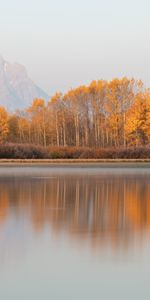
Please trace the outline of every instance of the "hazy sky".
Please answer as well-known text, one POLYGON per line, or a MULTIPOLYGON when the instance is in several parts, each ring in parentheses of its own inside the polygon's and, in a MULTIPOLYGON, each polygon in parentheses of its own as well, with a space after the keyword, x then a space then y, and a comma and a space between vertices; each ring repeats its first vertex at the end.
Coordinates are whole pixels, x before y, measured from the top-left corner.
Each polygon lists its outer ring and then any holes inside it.
POLYGON ((15 61, 25 65, 31 78, 51 95, 58 90, 64 91, 80 84, 88 83, 94 79, 108 79, 125 76, 139 78, 143 80, 147 86, 150 86, 150 0, 48 0, 0 0, 0 54, 7 60, 13 62, 15 61))

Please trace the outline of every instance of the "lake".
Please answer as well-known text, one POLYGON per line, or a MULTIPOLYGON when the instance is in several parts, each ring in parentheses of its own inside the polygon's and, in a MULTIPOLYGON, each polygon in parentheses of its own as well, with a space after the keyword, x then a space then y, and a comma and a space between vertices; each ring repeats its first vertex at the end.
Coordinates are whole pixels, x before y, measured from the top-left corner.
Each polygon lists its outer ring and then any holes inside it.
POLYGON ((81 166, 73 167, 34 166, 18 167, 0 167, 0 299, 5 300, 51 300, 92 300, 111 300, 150 299, 150 286, 149 282, 150 274, 150 168, 140 167, 116 167, 86 167, 81 166))

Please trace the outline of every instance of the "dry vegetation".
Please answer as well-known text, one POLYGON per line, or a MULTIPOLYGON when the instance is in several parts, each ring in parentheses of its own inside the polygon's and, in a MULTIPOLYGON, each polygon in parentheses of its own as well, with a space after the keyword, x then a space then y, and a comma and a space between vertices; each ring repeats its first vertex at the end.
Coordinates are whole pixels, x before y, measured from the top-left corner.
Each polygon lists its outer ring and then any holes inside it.
POLYGON ((90 148, 86 147, 86 148, 82 147, 76 148, 78 147, 49 147, 35 146, 27 144, 1 144, 0 149, 0 159, 150 159, 150 146, 140 147, 135 148, 133 147, 124 149, 124 148, 108 149, 104 149, 96 148, 98 149, 90 148))

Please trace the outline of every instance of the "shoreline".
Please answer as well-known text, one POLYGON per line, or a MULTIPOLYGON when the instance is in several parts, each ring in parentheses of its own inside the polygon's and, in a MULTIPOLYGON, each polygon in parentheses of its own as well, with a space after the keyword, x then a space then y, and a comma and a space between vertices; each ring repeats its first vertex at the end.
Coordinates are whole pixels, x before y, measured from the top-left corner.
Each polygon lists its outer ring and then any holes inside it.
POLYGON ((150 159, 0 159, 0 167, 6 167, 4 166, 13 167, 32 167, 44 166, 51 167, 99 167, 103 168, 112 167, 134 167, 132 168, 139 167, 150 168, 150 159))

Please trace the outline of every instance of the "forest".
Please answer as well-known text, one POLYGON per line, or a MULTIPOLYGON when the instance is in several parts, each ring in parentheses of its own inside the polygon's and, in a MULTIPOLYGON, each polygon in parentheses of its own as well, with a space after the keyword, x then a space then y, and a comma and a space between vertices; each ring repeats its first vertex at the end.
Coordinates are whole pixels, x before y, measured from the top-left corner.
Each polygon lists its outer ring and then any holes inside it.
MULTIPOLYGON (((129 156, 129 152, 137 153, 138 158, 141 151, 146 151, 146 157, 150 155, 149 145, 150 141, 150 89, 144 87, 143 81, 125 78, 120 79, 114 79, 108 82, 104 80, 93 81, 88 85, 84 85, 70 90, 64 94, 58 92, 46 103, 44 99, 34 99, 31 106, 21 111, 9 112, 4 107, 0 107, 0 157, 9 156, 9 152, 20 151, 30 152, 29 147, 34 157, 34 151, 40 149, 41 153, 46 157, 55 149, 54 157, 64 157, 64 152, 71 153, 72 157, 84 157, 84 152, 86 156, 106 157, 115 155, 111 153, 124 153, 123 156, 129 156), (91 154, 93 149, 95 154, 91 154)), ((10 157, 15 156, 15 154, 10 154, 10 157)))

